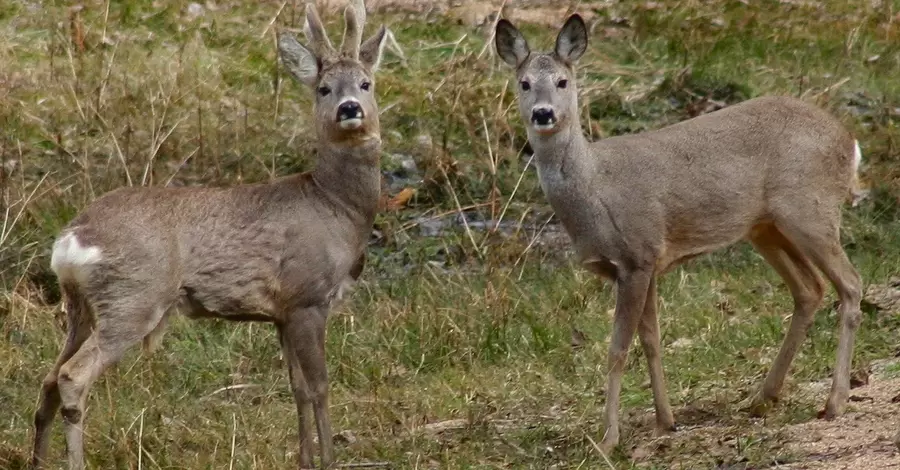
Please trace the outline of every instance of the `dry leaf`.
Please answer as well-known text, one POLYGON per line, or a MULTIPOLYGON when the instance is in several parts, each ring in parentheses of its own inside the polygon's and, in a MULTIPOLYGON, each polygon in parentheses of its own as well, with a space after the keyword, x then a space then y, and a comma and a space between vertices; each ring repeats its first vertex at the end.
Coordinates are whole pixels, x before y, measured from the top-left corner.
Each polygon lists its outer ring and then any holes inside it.
POLYGON ((400 191, 398 194, 391 198, 386 195, 383 195, 379 204, 382 210, 399 210, 405 206, 416 192, 414 188, 407 187, 400 191))

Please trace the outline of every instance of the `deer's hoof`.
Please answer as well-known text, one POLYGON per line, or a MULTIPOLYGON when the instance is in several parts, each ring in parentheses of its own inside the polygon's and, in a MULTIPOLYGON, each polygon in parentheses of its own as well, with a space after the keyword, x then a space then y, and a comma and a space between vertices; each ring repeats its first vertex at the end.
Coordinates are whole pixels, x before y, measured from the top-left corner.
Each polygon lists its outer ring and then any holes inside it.
POLYGON ((755 396, 746 407, 742 408, 742 410, 748 412, 751 417, 758 418, 765 417, 774 407, 778 401, 777 397, 767 397, 760 393, 755 396))
POLYGON ((848 394, 832 391, 827 400, 824 409, 820 411, 816 416, 820 419, 832 420, 842 415, 845 411, 848 399, 848 394))
POLYGON ((839 405, 835 405, 829 402, 826 405, 824 409, 820 410, 817 414, 817 419, 832 420, 840 416, 844 413, 844 406, 839 405))
POLYGON ((677 425, 674 423, 668 424, 670 423, 660 423, 655 426, 654 432, 654 437, 661 437, 669 435, 673 433, 677 432, 677 425))
POLYGON ((604 439, 599 443, 598 447, 600 451, 603 455, 608 456, 611 454, 618 444, 618 437, 612 438, 608 437, 604 439))

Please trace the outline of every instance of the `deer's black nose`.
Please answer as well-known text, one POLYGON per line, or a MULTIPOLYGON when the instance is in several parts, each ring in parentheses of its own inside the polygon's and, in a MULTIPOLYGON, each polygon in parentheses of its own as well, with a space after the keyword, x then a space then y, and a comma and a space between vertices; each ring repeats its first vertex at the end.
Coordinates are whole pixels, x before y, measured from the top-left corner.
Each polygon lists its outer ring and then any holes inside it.
POLYGON ((337 122, 354 119, 361 119, 365 116, 363 110, 359 102, 350 100, 352 101, 345 101, 338 106, 337 113, 337 122))
POLYGON ((539 125, 547 125, 554 124, 556 121, 555 114, 552 108, 544 107, 539 107, 532 110, 532 123, 539 125))

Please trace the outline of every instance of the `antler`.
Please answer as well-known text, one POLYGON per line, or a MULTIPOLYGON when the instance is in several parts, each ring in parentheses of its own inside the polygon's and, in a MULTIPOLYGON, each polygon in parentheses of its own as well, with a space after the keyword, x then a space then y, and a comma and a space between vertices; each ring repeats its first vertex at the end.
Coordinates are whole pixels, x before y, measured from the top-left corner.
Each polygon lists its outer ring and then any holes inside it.
POLYGON ((346 24, 341 46, 341 54, 354 60, 359 58, 360 45, 362 41, 362 36, 366 20, 366 10, 364 0, 352 0, 345 9, 345 16, 346 24))
POLYGON ((306 23, 304 29, 308 44, 312 52, 320 59, 326 57, 335 53, 335 50, 328 38, 322 22, 317 13, 314 3, 307 3, 306 12, 306 23))

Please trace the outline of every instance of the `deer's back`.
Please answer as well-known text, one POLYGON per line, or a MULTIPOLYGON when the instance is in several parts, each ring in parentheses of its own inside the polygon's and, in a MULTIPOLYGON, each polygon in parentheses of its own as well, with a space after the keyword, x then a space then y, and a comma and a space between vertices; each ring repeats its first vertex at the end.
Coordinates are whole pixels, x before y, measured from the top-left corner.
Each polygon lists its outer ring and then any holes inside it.
POLYGON ((794 98, 778 97, 765 97, 751 100, 655 131, 599 142, 601 152, 620 154, 640 168, 647 168, 646 189, 665 202, 671 217, 688 216, 696 218, 698 207, 702 208, 711 224, 719 217, 740 213, 750 217, 768 216, 767 212, 784 200, 798 194, 814 194, 837 201, 845 199, 853 171, 853 139, 841 123, 824 110, 794 98))
POLYGON ((599 252, 586 256, 616 260, 648 253, 661 259, 664 265, 729 245, 744 237, 753 226, 765 220, 788 216, 792 210, 807 210, 812 199, 825 217, 839 217, 840 206, 846 197, 853 171, 853 139, 837 120, 821 109, 792 98, 767 97, 752 100, 658 130, 632 135, 610 138, 591 144, 587 158, 592 169, 587 179, 568 183, 569 189, 556 197, 557 212, 567 212, 562 217, 581 252, 593 250, 599 252))

